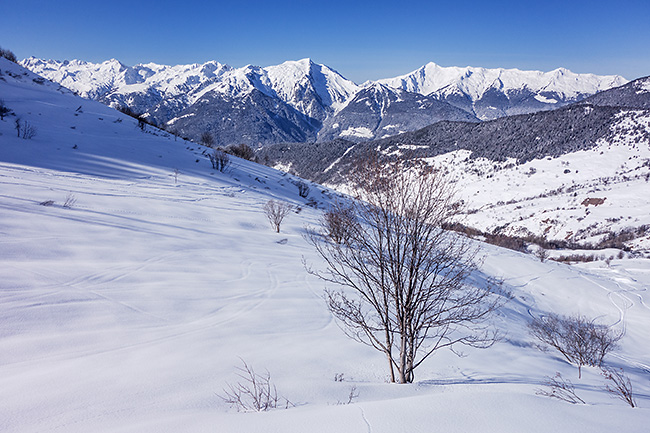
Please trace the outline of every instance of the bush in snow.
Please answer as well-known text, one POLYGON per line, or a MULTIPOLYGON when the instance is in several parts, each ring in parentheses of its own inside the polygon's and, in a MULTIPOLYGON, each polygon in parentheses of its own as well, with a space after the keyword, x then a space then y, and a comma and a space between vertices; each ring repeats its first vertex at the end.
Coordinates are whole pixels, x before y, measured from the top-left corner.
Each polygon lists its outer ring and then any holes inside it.
POLYGON ((584 365, 601 367, 607 353, 616 348, 618 342, 622 337, 622 332, 614 332, 611 327, 605 325, 597 324, 583 316, 561 316, 553 313, 534 319, 529 325, 529 332, 543 343, 556 349, 564 356, 567 361, 578 365, 579 379, 581 375, 581 369, 584 365))
POLYGON ((298 181, 296 184, 298 188, 299 196, 303 198, 307 198, 309 194, 310 190, 310 188, 306 182, 302 181, 298 181))
POLYGON ((266 411, 277 408, 283 405, 285 409, 292 405, 286 398, 280 398, 275 385, 271 383, 271 376, 267 370, 263 375, 255 372, 252 367, 242 360, 243 366, 237 368, 237 375, 240 380, 235 384, 227 384, 227 388, 223 391, 224 395, 220 396, 224 401, 234 407, 239 411, 255 411, 259 412, 266 411))
POLYGON ((0 57, 3 57, 12 62, 17 63, 17 59, 14 53, 11 51, 7 49, 4 49, 0 47, 0 57))
POLYGON ((330 239, 337 244, 345 243, 350 237, 353 230, 356 230, 358 225, 354 211, 352 207, 340 203, 336 203, 327 211, 323 215, 322 225, 330 239))
POLYGON ((201 134, 200 141, 201 144, 207 147, 210 147, 214 146, 215 141, 213 135, 206 131, 201 134))
POLYGON ((4 120, 4 117, 9 114, 10 114, 12 110, 5 106, 4 100, 0 99, 0 120, 4 120))
POLYGON ((255 153, 253 149, 245 143, 242 143, 238 145, 231 145, 226 148, 225 151, 230 154, 237 157, 248 160, 253 161, 255 157, 255 153))
POLYGON ((603 368, 601 372, 604 377, 612 383, 605 386, 605 390, 611 393, 616 397, 624 401, 633 408, 636 407, 636 402, 632 391, 632 387, 630 379, 624 373, 622 369, 607 368, 603 368))
POLYGON ((213 151, 208 153, 208 158, 210 159, 213 169, 217 170, 221 172, 224 172, 226 168, 230 165, 230 159, 229 155, 220 149, 214 149, 213 151))
POLYGON ((585 404, 585 401, 578 396, 575 391, 575 386, 568 379, 564 379, 558 371, 554 377, 545 377, 545 380, 541 384, 548 388, 544 389, 537 389, 535 394, 554 398, 574 404, 585 404))
POLYGON ((30 124, 26 121, 22 121, 19 119, 15 119, 15 128, 17 132, 17 137, 25 139, 31 139, 35 137, 37 131, 35 127, 30 124))
POLYGON ((273 200, 269 200, 264 206, 264 211, 271 225, 276 231, 278 234, 280 231, 280 227, 283 220, 293 208, 290 204, 273 200))

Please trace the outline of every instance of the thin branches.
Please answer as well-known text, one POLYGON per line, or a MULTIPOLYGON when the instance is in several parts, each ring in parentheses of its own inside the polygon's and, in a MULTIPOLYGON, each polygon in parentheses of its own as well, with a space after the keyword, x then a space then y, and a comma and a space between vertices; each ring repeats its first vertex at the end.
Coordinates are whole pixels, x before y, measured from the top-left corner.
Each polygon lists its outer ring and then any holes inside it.
POLYGON ((258 374, 242 359, 243 366, 237 368, 237 376, 241 379, 235 384, 227 384, 227 388, 223 389, 224 394, 220 397, 227 403, 234 407, 239 411, 255 411, 259 412, 271 410, 283 406, 287 408, 292 404, 285 398, 280 398, 275 385, 271 383, 271 377, 268 371, 263 374, 258 374))
POLYGON ((486 320, 502 301, 495 294, 498 284, 489 283, 481 287, 468 284, 468 278, 478 268, 477 247, 466 238, 440 228, 458 213, 459 209, 450 185, 442 175, 426 166, 406 167, 402 165, 370 163, 355 172, 353 195, 357 200, 334 205, 324 216, 319 232, 306 236, 327 265, 324 271, 307 270, 325 281, 340 286, 339 290, 326 289, 325 296, 330 311, 343 325, 346 334, 383 352, 387 357, 392 381, 413 382, 413 370, 438 349, 459 344, 488 348, 495 340, 496 335, 485 326, 486 320))

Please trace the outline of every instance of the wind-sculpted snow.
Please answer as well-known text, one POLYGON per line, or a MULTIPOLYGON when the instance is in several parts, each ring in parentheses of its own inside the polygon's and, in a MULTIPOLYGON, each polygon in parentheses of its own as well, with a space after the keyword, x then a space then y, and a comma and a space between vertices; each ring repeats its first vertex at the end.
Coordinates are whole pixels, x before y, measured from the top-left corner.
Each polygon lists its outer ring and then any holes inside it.
POLYGON ((308 198, 299 197, 294 176, 233 157, 231 167, 224 173, 213 170, 201 147, 147 126, 143 132, 134 120, 97 102, 84 100, 0 58, 0 96, 13 113, 0 122, 0 420, 2 432, 204 432, 374 432, 417 431, 584 432, 643 431, 647 427, 650 387, 647 382, 650 326, 650 267, 646 260, 630 259, 573 267, 490 246, 483 246, 485 261, 472 281, 481 286, 489 275, 504 278, 502 295, 511 299, 494 320, 505 338, 488 350, 469 349, 461 359, 449 351, 436 354, 419 367, 419 383, 404 385, 387 384, 384 356, 347 338, 329 315, 322 298, 324 285, 306 272, 303 264, 324 266, 303 236, 307 227, 317 224, 322 210, 337 194, 313 183, 308 198), (597 370, 586 368, 578 382, 576 369, 551 352, 537 351, 525 328, 529 318, 552 312, 564 314, 580 313, 626 331, 621 346, 606 362, 624 369, 633 381, 640 408, 632 409, 610 397, 597 370), (268 370, 279 392, 294 404, 265 414, 235 412, 218 396, 227 384, 236 382, 240 357, 260 372, 268 370), (576 406, 534 395, 541 379, 558 371, 572 379, 588 405, 576 406), (271 198, 296 206, 275 234, 261 208, 271 198), (30 140, 17 137, 13 125, 17 117, 35 127, 38 133, 30 140), (353 386, 360 395, 346 405, 353 386))

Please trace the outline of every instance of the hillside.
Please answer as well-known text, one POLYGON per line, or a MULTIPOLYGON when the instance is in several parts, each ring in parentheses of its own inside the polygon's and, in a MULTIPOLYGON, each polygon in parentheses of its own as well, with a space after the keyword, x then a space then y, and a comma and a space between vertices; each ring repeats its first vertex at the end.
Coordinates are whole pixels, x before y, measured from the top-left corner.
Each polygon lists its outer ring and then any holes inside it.
POLYGON ((0 97, 13 112, 0 121, 0 418, 3 432, 209 432, 339 432, 344 433, 412 431, 587 432, 644 431, 650 412, 649 358, 650 312, 650 265, 647 260, 630 258, 576 266, 540 261, 530 255, 483 245, 484 262, 472 281, 481 288, 490 276, 503 278, 508 303, 493 320, 505 337, 489 349, 463 349, 464 358, 445 350, 432 356, 418 369, 414 385, 388 384, 383 354, 348 339, 329 314, 322 298, 324 283, 306 273, 302 262, 323 266, 303 236, 306 227, 317 224, 323 208, 336 194, 313 183, 308 198, 300 197, 292 175, 235 158, 226 173, 213 170, 201 147, 148 126, 139 129, 137 121, 100 103, 82 99, 0 57, 0 97), (526 329, 529 319, 550 313, 583 314, 624 333, 620 347, 605 359, 609 366, 623 368, 632 380, 639 408, 632 409, 603 390, 604 381, 596 368, 585 368, 579 380, 575 368, 555 353, 538 351, 526 329), (280 394, 294 403, 290 408, 260 413, 237 412, 218 397, 229 383, 235 383, 242 358, 259 372, 268 370, 280 394), (574 405, 535 394, 542 380, 558 371, 574 382, 586 405, 574 405), (285 201, 296 207, 276 234, 261 209, 270 198, 285 201), (14 126, 17 119, 36 132, 31 138, 18 138, 14 126))
POLYGON ((340 188, 346 181, 346 173, 354 169, 355 162, 377 151, 392 158, 423 159, 448 173, 468 206, 466 224, 490 233, 524 237, 539 236, 549 239, 575 242, 588 246, 625 231, 627 247, 639 251, 648 251, 650 247, 650 201, 646 192, 650 175, 650 112, 642 109, 592 105, 580 103, 556 110, 516 116, 478 123, 456 122, 440 122, 416 131, 380 140, 358 143, 339 141, 314 145, 285 144, 269 146, 257 152, 261 159, 271 166, 280 167, 300 176, 340 188), (601 206, 589 207, 581 203, 591 198, 606 199, 601 206))

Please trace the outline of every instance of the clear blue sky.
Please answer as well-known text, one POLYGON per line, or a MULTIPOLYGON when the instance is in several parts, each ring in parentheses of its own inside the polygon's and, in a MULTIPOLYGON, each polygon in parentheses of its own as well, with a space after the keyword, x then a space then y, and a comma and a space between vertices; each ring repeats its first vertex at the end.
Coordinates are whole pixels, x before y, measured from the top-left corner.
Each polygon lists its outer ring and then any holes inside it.
POLYGON ((324 63, 356 82, 405 74, 430 61, 446 66, 474 66, 548 70, 565 67, 575 72, 592 72, 598 74, 619 74, 629 79, 650 75, 650 0, 592 1, 573 0, 515 1, 390 1, 232 0, 228 1, 72 0, 0 0, 0 46, 12 50, 19 59, 31 56, 60 60, 75 59, 97 62, 115 58, 129 65, 150 62, 165 64, 198 63, 215 60, 237 67, 249 64, 264 66, 309 57, 318 63, 324 63))

